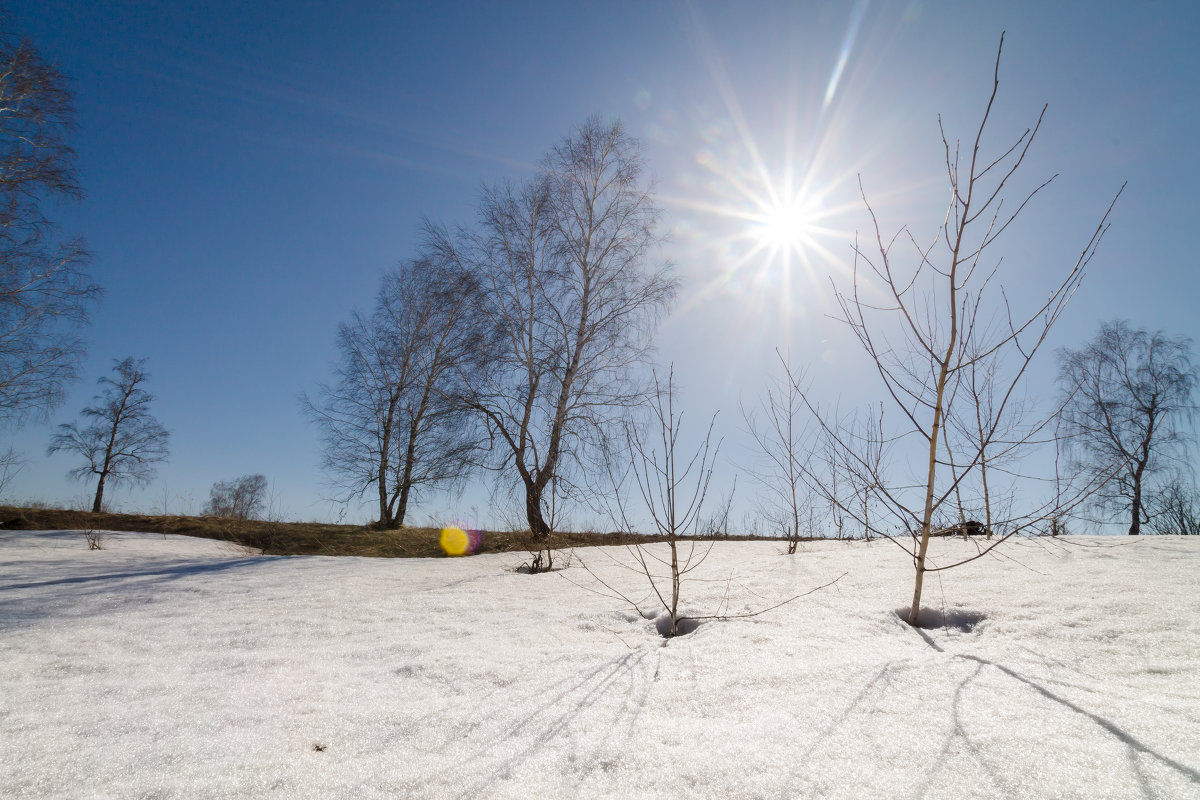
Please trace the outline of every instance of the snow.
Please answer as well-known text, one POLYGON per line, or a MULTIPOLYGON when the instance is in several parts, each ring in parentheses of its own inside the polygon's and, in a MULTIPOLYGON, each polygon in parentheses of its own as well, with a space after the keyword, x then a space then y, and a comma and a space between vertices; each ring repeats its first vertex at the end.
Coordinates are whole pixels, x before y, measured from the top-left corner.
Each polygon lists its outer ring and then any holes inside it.
MULTIPOLYGON (((822 542, 789 557, 774 543, 720 542, 682 591, 689 614, 752 612, 845 574, 836 584, 763 615, 742 620, 703 622, 689 635, 667 640, 627 604, 601 595, 597 578, 640 600, 648 591, 622 548, 580 550, 570 568, 554 574, 520 575, 518 553, 428 560, 258 556, 215 541, 153 534, 108 533, 103 551, 88 551, 79 532, 0 532, 0 795, 9 798, 674 798, 983 798, 1200 798, 1200 538, 1081 538, 1011 542, 992 556, 926 579, 926 607, 951 624, 926 630, 909 629, 896 615, 911 599, 911 564, 889 543, 822 542)), ((931 544, 943 564, 975 544, 945 539, 931 544)))

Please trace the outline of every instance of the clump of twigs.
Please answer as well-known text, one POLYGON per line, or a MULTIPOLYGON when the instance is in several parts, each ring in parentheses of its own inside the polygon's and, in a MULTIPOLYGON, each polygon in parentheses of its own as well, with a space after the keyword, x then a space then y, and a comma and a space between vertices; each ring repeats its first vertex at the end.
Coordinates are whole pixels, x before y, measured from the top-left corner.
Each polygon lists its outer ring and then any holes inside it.
POLYGON ((104 532, 96 529, 90 525, 86 525, 82 532, 88 547, 89 551, 99 550, 103 549, 104 532))

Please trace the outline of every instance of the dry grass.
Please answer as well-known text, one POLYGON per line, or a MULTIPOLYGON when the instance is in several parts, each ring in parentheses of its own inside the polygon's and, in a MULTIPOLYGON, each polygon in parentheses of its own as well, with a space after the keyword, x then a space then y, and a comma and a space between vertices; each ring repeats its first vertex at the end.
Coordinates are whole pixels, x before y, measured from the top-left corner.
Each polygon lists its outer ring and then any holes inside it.
MULTIPOLYGON (((99 530, 132 531, 178 534, 227 541, 271 555, 315 555, 383 557, 445 557, 439 542, 440 530, 433 528, 405 528, 387 531, 361 526, 233 519, 229 518, 98 513, 71 510, 0 506, 0 528, 12 530, 99 530)), ((557 532, 551 536, 550 545, 552 549, 652 542, 661 538, 617 533, 557 532)), ((477 553, 524 552, 539 549, 528 532, 502 532, 485 532, 477 553)))

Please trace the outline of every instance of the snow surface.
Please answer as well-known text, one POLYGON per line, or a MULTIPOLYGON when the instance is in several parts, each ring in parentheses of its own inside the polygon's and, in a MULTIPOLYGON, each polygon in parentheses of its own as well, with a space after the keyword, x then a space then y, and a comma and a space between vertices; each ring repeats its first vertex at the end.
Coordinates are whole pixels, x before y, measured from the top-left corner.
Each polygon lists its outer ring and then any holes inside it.
MULTIPOLYGON (((911 565, 893 544, 824 542, 787 557, 775 543, 720 542, 683 592, 691 613, 753 611, 848 573, 835 585, 756 618, 701 624, 693 634, 667 641, 625 603, 584 590, 599 578, 640 599, 647 593, 622 548, 587 549, 563 572, 530 576, 513 570, 522 559, 514 554, 423 560, 257 556, 208 539, 110 532, 103 551, 88 551, 78 532, 0 532, 0 791, 5 798, 569 798, 877 798, 1200 798, 1200 538, 1107 538, 1012 542, 992 556, 927 579, 927 606, 954 624, 925 632, 908 628, 895 615, 911 593, 911 565)), ((948 539, 933 543, 936 559, 968 553, 974 544, 948 539)))

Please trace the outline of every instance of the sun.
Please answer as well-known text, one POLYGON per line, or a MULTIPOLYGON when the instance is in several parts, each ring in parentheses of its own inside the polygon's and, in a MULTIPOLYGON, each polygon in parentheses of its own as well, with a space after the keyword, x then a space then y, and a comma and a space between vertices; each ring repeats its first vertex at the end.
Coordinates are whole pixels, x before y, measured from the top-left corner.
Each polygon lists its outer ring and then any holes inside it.
POLYGON ((738 215, 744 222, 738 237, 749 244, 746 254, 748 261, 757 261, 766 267, 779 266, 788 271, 800 266, 813 269, 813 259, 832 256, 819 241, 831 232, 824 226, 831 212, 823 204, 821 193, 808 181, 796 181, 787 176, 780 180, 772 180, 764 174, 759 186, 746 192, 747 207, 738 215))
POLYGON ((827 199, 844 178, 836 175, 833 181, 820 179, 818 169, 783 157, 780 167, 769 167, 760 157, 744 158, 755 148, 743 147, 741 162, 735 154, 725 159, 707 150, 697 156, 696 162, 714 179, 704 186, 709 196, 672 197, 672 203, 707 221, 684 229, 701 246, 718 255, 712 274, 690 298, 690 306, 719 291, 731 291, 753 301, 777 303, 781 313, 792 314, 820 284, 823 275, 839 268, 844 260, 830 248, 848 237, 837 220, 848 211, 845 202, 830 204, 827 199))
POLYGON ((803 253, 811 241, 813 210, 800 198, 775 199, 761 204, 760 212, 754 216, 750 226, 750 235, 764 249, 773 255, 792 252, 803 253))

